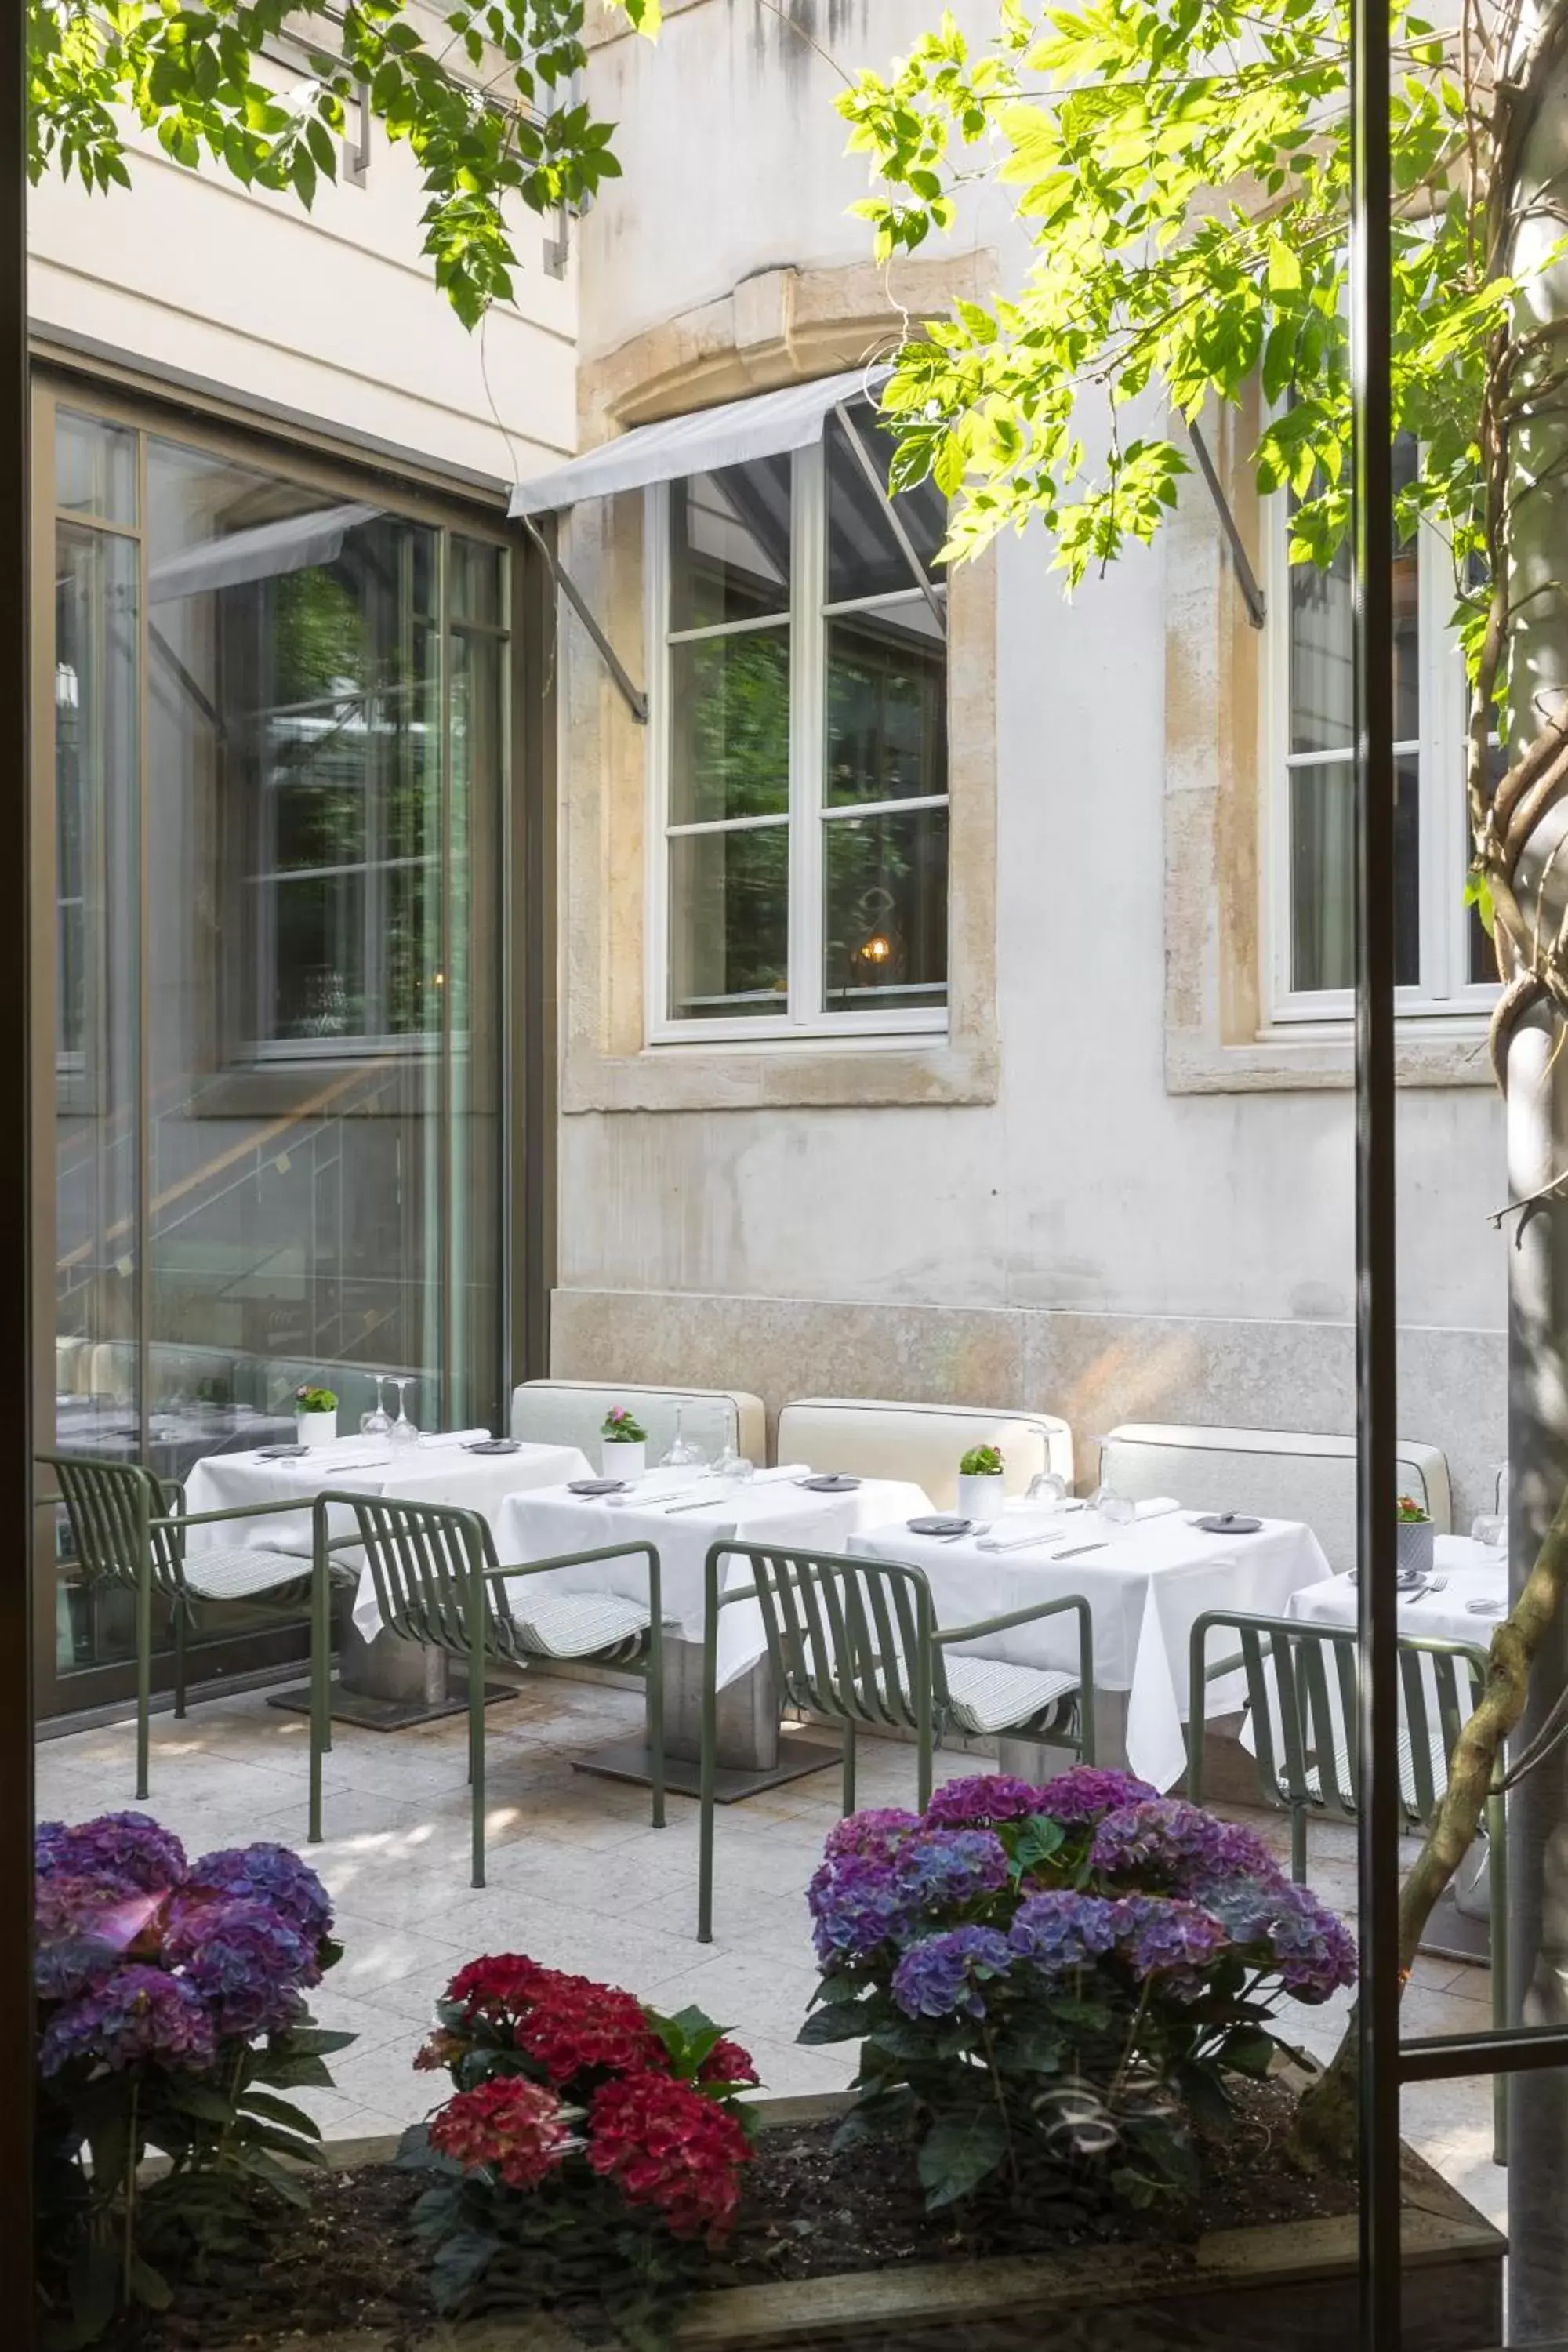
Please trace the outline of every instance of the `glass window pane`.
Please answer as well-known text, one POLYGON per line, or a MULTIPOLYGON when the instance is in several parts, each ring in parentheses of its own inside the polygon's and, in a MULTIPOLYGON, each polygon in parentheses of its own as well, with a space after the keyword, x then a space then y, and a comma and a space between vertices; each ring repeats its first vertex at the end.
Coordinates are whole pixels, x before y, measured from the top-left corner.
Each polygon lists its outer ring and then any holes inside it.
POLYGON ((770 1016, 787 1011, 787 935, 789 825, 783 822, 773 825, 675 837, 670 843, 670 1014, 675 1018, 770 1016))
POLYGON ((275 1039, 320 1039, 363 1034, 365 1024, 363 949, 364 875, 360 872, 329 877, 308 876, 279 881, 272 889, 273 980, 267 1034, 275 1039))
POLYGON ((787 613, 791 568, 791 458, 784 456, 689 478, 670 487, 670 627, 680 630, 787 613))
POLYGON ((825 1002, 831 1012, 940 1006, 946 1002, 948 811, 931 809, 899 814, 825 820, 825 1002))
MULTIPOLYGON (((1355 733, 1352 652, 1352 564, 1349 545, 1342 545, 1328 572, 1305 563, 1290 567, 1290 751, 1297 753, 1352 749, 1355 733)), ((1394 723, 1396 742, 1414 742, 1420 733, 1418 654, 1418 556, 1414 539, 1396 550, 1394 565, 1394 723)), ((1414 479, 1418 450, 1413 436, 1402 434, 1396 438, 1392 463, 1395 493, 1414 479)))
POLYGON ((56 410, 55 447, 56 504, 63 511, 132 527, 137 520, 136 437, 133 431, 62 407, 56 410))
MULTIPOLYGON (((1294 768, 1290 772, 1291 935, 1291 986, 1300 992, 1352 988, 1355 981, 1354 896, 1354 791, 1352 764, 1348 761, 1294 768)), ((1395 852, 1397 864, 1395 984, 1412 987, 1419 982, 1419 814, 1416 757, 1408 754, 1396 762, 1395 852)))
POLYGON ((679 643, 670 648, 670 823, 679 824, 788 812, 790 719, 790 637, 786 625, 679 643))
POLYGON ((947 792, 946 646, 928 605, 918 594, 908 604, 833 619, 826 624, 826 753, 825 797, 829 805, 931 796, 947 792))
POLYGON ((503 623, 502 590, 504 551, 498 546, 453 534, 450 540, 449 573, 454 620, 499 628, 503 623))
MULTIPOLYGON (((889 526, 885 508, 869 483, 837 417, 829 417, 826 427, 827 480, 827 602, 831 604, 896 592, 910 583, 910 568, 889 526)), ((916 489, 900 494, 894 502, 900 520, 929 577, 941 578, 934 560, 946 534, 946 500, 929 479, 916 489)), ((859 440, 880 482, 886 483, 897 438, 876 421, 869 408, 859 403, 850 411, 859 440)))

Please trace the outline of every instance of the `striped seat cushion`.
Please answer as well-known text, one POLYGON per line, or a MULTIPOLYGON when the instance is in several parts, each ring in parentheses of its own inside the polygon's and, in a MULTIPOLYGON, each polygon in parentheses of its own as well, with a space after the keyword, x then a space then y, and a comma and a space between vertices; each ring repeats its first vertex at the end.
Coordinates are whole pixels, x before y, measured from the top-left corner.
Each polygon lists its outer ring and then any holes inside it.
POLYGON ((312 1568, 309 1558, 257 1547, 204 1551, 184 1561, 184 1580, 187 1590, 195 1598, 216 1601, 238 1600, 278 1591, 290 1585, 308 1586, 312 1568))
POLYGON ((616 1595, 594 1593, 530 1595, 524 1615, 514 1603, 510 1621, 502 1620, 503 1638, 509 1631, 512 1648, 566 1660, 616 1654, 608 1662, 635 1655, 640 1649, 651 1620, 647 1605, 616 1595))
MULTIPOLYGON (((1397 1733, 1398 1774, 1402 1801, 1407 1814, 1414 1820, 1422 1817, 1415 1782, 1410 1730, 1402 1725, 1397 1733)), ((1440 1801, 1447 1783, 1447 1759, 1440 1729, 1428 1727, 1430 1765, 1435 1801, 1440 1801)), ((1355 1801, 1347 1745, 1335 1738, 1335 1774, 1340 1796, 1355 1801)), ((1317 1802, 1323 1801, 1321 1777, 1317 1766, 1309 1766, 1304 1776, 1309 1792, 1317 1802)))
POLYGON ((1079 1687, 1076 1677, 1068 1673, 1026 1667, 984 1657, 951 1656, 945 1661, 951 1720, 968 1734, 982 1735, 1015 1728, 1045 1715, 1053 1725, 1066 1716, 1067 1703, 1079 1687))

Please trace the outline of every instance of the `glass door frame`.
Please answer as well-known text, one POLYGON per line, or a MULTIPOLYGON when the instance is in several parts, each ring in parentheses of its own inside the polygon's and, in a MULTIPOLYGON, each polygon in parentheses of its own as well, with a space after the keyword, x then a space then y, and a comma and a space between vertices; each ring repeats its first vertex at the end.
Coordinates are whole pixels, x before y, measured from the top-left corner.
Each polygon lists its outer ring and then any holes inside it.
MULTIPOLYGON (((495 1120, 500 1157, 495 1276, 501 1306, 495 1395, 505 1404, 514 1379, 543 1368, 551 1265, 538 1252, 552 1234, 552 1212, 538 1188, 552 1184, 553 1153, 540 1121, 552 1121, 553 1083, 540 1063, 553 1053, 549 963, 542 961, 540 893, 552 868, 546 812, 550 738, 535 709, 546 667, 537 558, 499 505, 481 505, 340 459, 331 448, 216 413, 210 399, 195 410, 122 383, 96 366, 78 371, 53 355, 36 359, 32 375, 30 953, 35 983, 30 1008, 33 1321, 31 1375, 37 1445, 51 1443, 55 1425, 57 1016, 55 769, 55 407, 63 406, 242 464, 259 464, 340 499, 364 499, 440 533, 438 693, 443 717, 440 781, 442 968, 451 902, 448 824, 453 757, 447 707, 453 614, 447 590, 449 535, 493 543, 509 553, 511 590, 500 685, 501 775, 493 836, 503 848, 501 885, 494 905, 497 1014, 495 1120)), ((35 1471, 32 1483, 33 1664, 37 1718, 120 1703, 134 1695, 134 1665, 105 1663, 61 1673, 55 1654, 55 1512, 47 1478, 35 1471)), ((151 1255, 145 1247, 149 1188, 145 1119, 147 953, 137 955, 137 1407, 144 1452, 148 1433, 151 1255)), ((193 1685, 207 1675, 262 1673, 303 1654, 303 1631, 285 1626, 204 1641, 192 1650, 193 1685)), ((434 1115, 440 1123, 440 1199, 449 1200, 457 1143, 451 1126, 451 992, 443 995, 441 1075, 434 1115)), ((454 1315, 452 1216, 442 1213, 438 1243, 443 1381, 448 1373, 454 1315)), ((139 791, 139 908, 146 908, 146 793, 139 791)), ((145 669, 138 677, 138 710, 145 749, 145 669)), ((144 481, 136 536, 146 527, 144 481)), ((145 637, 145 597, 137 624, 145 637)))

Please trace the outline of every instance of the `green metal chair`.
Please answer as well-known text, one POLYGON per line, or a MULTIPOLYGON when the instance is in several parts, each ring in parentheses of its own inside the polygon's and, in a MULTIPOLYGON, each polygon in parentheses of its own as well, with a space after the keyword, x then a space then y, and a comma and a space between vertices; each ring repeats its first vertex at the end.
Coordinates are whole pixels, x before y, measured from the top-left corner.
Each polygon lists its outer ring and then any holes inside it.
MULTIPOLYGON (((1306 1881, 1308 1822, 1313 1819, 1355 1823, 1359 1816, 1360 1666, 1355 1629, 1246 1613, 1209 1612, 1196 1622, 1192 1632, 1188 1790, 1193 1802, 1201 1804, 1206 1685, 1239 1669, 1245 1676, 1258 1780, 1264 1801, 1289 1815, 1292 1877, 1306 1881), (1237 1654, 1208 1666, 1208 1642, 1216 1632, 1238 1638, 1237 1654)), ((1442 1639, 1404 1634, 1397 1644, 1402 1719, 1398 1735, 1400 1795, 1407 1830, 1420 1835, 1429 1828, 1447 1787, 1448 1758, 1484 1687, 1488 1663, 1484 1650, 1442 1639)), ((1489 1875, 1492 2014, 1496 2028, 1507 2024, 1507 1899, 1505 1803, 1500 1759, 1486 1811, 1489 1875)), ((1507 2078, 1494 2077, 1494 2156, 1503 2162, 1507 2078)))
POLYGON ((1093 1626, 1089 1602, 1078 1595, 1060 1598, 962 1626, 939 1630, 927 1577, 918 1567, 865 1558, 721 1540, 707 1552, 701 1716, 699 1941, 711 1942, 719 1629, 723 1608, 755 1601, 781 1701, 843 1725, 842 1812, 856 1808, 857 1731, 861 1725, 910 1730, 917 1737, 919 1804, 922 1811, 931 1797, 933 1751, 950 1725, 975 1737, 1004 1732, 1025 1738, 1048 1737, 1089 1763, 1094 1760, 1093 1626), (952 1654, 955 1645, 1069 1612, 1078 1618, 1079 1664, 1077 1674, 952 1654), (726 1563, 733 1559, 748 1564, 752 1580, 732 1590, 721 1589, 726 1563))
POLYGON ((531 1658, 568 1659, 641 1674, 647 1679, 653 1827, 665 1825, 662 1607, 658 1553, 649 1542, 635 1542, 519 1565, 500 1564, 489 1526, 479 1514, 460 1508, 329 1488, 315 1496, 309 1842, 322 1838, 322 1755, 331 1748, 330 1680, 331 1579, 333 1555, 349 1551, 373 1580, 382 1630, 459 1658, 468 1671, 472 1885, 485 1885, 485 1664, 489 1659, 524 1666, 531 1658), (647 1560, 647 1604, 608 1593, 540 1594, 524 1612, 508 1591, 508 1584, 564 1568, 630 1557, 647 1560), (353 1532, 331 1534, 334 1509, 350 1517, 353 1532))
POLYGON ((136 1595, 138 1711, 136 1797, 148 1798, 153 1599, 159 1593, 169 1607, 174 1638, 175 1717, 185 1716, 187 1637, 203 1607, 242 1602, 292 1613, 310 1591, 311 1559, 271 1546, 237 1546, 187 1555, 186 1531, 193 1527, 249 1519, 302 1509, 301 1502, 255 1504, 193 1514, 186 1511, 178 1482, 162 1481, 139 1464, 51 1453, 36 1457, 56 1474, 83 1580, 89 1584, 122 1586, 136 1595))

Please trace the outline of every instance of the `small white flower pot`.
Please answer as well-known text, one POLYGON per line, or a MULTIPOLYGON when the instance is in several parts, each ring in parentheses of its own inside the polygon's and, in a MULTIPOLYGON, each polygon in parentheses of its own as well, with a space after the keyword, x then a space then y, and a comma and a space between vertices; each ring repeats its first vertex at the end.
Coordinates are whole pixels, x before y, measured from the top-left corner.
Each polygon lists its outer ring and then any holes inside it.
POLYGON ((337 1438, 337 1413, 335 1409, 329 1412, 299 1412, 296 1416, 297 1439, 300 1444, 313 1447, 332 1444, 337 1438))
POLYGON ((957 1482, 957 1510, 959 1515, 975 1521, 990 1520, 995 1517, 1001 1507, 1004 1496, 1004 1475, 999 1473, 973 1475, 960 1474, 957 1482))
POLYGON ((1396 1566, 1400 1573, 1412 1570, 1424 1576, 1432 1575, 1435 1560, 1435 1525, 1430 1521, 1396 1521, 1396 1566))
POLYGON ((637 1480, 644 1475, 646 1465, 646 1440, 632 1441, 601 1438, 601 1475, 626 1481, 637 1480))

